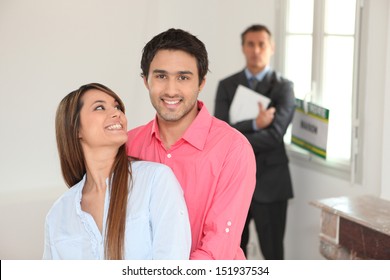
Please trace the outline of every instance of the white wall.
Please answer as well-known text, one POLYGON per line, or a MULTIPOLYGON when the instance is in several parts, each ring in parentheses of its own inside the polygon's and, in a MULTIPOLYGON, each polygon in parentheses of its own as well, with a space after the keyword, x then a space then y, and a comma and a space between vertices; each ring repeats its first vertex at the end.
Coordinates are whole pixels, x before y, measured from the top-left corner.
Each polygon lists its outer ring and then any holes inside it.
MULTIPOLYGON (((39 259, 42 255, 44 218, 54 199, 66 189, 61 176, 57 155, 54 132, 54 114, 60 99, 72 90, 88 82, 101 82, 110 87, 120 95, 126 104, 130 128, 150 120, 155 114, 141 80, 139 63, 142 47, 153 36, 170 27, 185 29, 196 35, 205 43, 209 53, 210 67, 206 86, 200 96, 212 113, 216 88, 218 80, 243 68, 244 62, 240 47, 240 33, 251 23, 265 23, 273 31, 276 25, 275 11, 278 1, 256 0, 202 0, 194 1, 162 0, 137 1, 119 0, 69 0, 65 1, 41 0, 0 0, 0 125, 1 129, 0 166, 0 259, 39 259)), ((389 82, 384 78, 389 76, 390 62, 385 57, 390 55, 389 5, 387 0, 365 0, 369 8, 369 20, 366 26, 369 30, 369 42, 366 53, 367 72, 364 92, 367 96, 364 106, 364 180, 362 185, 352 185, 348 182, 304 168, 292 162, 291 167, 296 198, 290 201, 286 237, 286 259, 322 259, 318 249, 319 211, 308 203, 312 200, 335 196, 367 193, 390 198, 388 167, 390 163, 390 153, 387 143, 390 136, 390 122, 384 120, 389 119, 389 82)))
POLYGON ((390 60, 390 4, 388 4, 387 17, 387 25, 385 21, 383 26, 387 26, 387 49, 385 59, 386 57, 386 68, 384 73, 385 81, 385 88, 384 92, 385 97, 383 102, 384 114, 383 119, 388 121, 383 121, 383 133, 382 156, 382 197, 390 200, 390 178, 389 174, 390 166, 390 130, 390 113, 390 60))

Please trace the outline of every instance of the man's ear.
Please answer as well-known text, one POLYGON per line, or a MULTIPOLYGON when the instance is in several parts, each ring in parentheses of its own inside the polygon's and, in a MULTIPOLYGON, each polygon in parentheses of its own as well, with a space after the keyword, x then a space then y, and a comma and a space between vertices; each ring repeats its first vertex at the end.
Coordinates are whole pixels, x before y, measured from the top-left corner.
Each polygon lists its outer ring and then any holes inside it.
POLYGON ((201 92, 204 87, 206 83, 206 78, 205 76, 199 86, 199 94, 201 92))
POLYGON ((272 56, 275 52, 275 44, 274 40, 271 40, 271 54, 272 56))
POLYGON ((149 90, 149 88, 148 81, 146 76, 142 76, 144 83, 145 87, 149 90))

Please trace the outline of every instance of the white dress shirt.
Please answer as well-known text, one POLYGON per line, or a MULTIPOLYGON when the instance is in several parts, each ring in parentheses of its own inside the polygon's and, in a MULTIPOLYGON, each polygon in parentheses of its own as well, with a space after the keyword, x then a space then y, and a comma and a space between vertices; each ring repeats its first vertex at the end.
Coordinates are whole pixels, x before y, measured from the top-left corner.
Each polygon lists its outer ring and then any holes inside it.
MULTIPOLYGON (((162 164, 144 161, 133 161, 132 166, 133 183, 130 190, 127 211, 125 237, 125 248, 124 259, 188 259, 191 246, 191 234, 187 210, 184 199, 182 189, 170 168, 162 164)), ((86 175, 83 179, 62 195, 54 204, 46 217, 45 232, 45 242, 43 259, 104 259, 104 235, 99 230, 92 216, 81 209, 82 190, 85 183, 86 175)), ((109 188, 107 188, 104 207, 103 232, 105 232, 110 196, 109 188)))

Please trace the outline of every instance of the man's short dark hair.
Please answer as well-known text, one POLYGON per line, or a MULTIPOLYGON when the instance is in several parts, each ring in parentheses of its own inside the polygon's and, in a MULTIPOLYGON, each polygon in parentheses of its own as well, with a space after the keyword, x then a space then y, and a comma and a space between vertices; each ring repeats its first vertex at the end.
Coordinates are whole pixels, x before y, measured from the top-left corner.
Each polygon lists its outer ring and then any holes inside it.
POLYGON ((256 25, 249 26, 241 35, 241 39, 242 45, 244 45, 245 39, 245 35, 249 32, 258 32, 265 31, 269 36, 271 40, 272 36, 272 35, 269 29, 265 25, 255 24, 256 25))
POLYGON ((180 50, 185 52, 195 57, 196 58, 199 78, 199 85, 203 81, 208 71, 208 55, 204 43, 200 41, 197 37, 189 33, 189 32, 178 29, 171 28, 166 31, 159 34, 154 37, 147 43, 143 49, 143 52, 141 60, 141 64, 142 76, 147 78, 148 77, 150 65, 157 52, 160 50, 180 50))

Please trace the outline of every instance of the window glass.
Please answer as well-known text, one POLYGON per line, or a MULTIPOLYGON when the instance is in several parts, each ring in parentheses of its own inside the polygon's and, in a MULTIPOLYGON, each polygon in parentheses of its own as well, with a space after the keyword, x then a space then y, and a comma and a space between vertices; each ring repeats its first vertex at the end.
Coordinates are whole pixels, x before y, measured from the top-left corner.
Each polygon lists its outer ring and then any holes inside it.
POLYGON ((325 33, 330 34, 336 34, 353 35, 355 28, 355 18, 356 0, 325 0, 325 33))
POLYGON ((288 0, 288 5, 287 28, 287 33, 311 33, 313 25, 313 0, 288 0))
POLYGON ((327 153, 327 159, 349 166, 351 164, 352 122, 354 88, 354 83, 357 79, 354 76, 356 64, 354 53, 356 41, 355 36, 356 8, 357 0, 284 0, 286 16, 284 35, 285 52, 283 64, 285 77, 293 81, 296 98, 304 99, 308 93, 312 93, 310 101, 322 107, 329 109, 329 119, 327 153))
POLYGON ((285 76, 289 79, 294 82, 294 90, 296 98, 304 99, 306 94, 310 93, 311 89, 311 78, 312 56, 312 35, 289 35, 286 39, 286 47, 285 70, 285 76))
POLYGON ((330 110, 328 136, 328 158, 346 160, 350 159, 351 138, 352 96, 353 74, 354 41, 353 37, 327 36, 324 41, 323 78, 322 105, 330 110))

